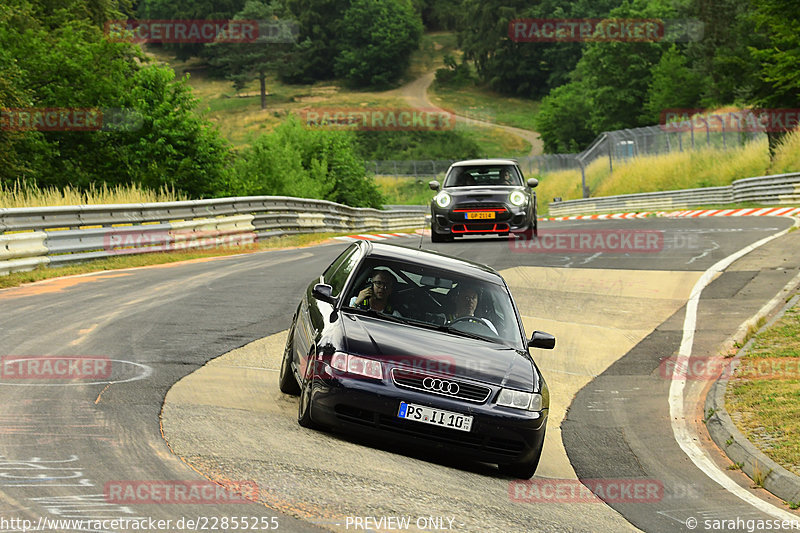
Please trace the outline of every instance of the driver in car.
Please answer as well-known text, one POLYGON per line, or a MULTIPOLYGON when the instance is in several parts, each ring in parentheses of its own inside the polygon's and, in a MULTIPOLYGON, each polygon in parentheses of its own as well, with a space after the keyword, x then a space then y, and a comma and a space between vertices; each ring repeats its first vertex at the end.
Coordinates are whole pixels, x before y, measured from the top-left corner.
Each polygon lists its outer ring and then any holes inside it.
POLYGON ((489 319, 474 316, 479 302, 479 292, 477 288, 471 285, 458 286, 456 290, 455 307, 454 312, 447 315, 447 322, 452 323, 457 320, 462 318, 469 317, 473 318, 477 322, 481 322, 485 324, 496 334, 498 333, 494 325, 489 319))
POLYGON ((385 270, 380 270, 373 273, 370 285, 359 292, 357 296, 352 297, 350 301, 350 306, 361 309, 368 310, 370 309, 384 313, 400 317, 402 315, 394 309, 389 300, 394 284, 394 276, 385 270))

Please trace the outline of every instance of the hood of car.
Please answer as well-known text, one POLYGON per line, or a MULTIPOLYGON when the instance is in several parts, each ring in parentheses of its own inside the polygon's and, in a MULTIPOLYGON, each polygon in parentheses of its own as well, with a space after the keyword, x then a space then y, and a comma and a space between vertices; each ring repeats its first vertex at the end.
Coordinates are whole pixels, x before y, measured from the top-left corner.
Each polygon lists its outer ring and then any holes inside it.
POLYGON ((342 318, 348 353, 391 363, 423 372, 428 371, 526 391, 539 391, 541 380, 527 353, 519 351, 504 345, 461 336, 457 334, 406 325, 374 317, 347 314, 342 318))

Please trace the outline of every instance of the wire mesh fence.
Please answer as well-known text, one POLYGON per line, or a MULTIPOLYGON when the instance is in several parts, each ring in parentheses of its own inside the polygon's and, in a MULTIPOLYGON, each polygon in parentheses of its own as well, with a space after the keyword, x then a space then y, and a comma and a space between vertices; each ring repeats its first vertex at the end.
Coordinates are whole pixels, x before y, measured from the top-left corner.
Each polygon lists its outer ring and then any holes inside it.
MULTIPOLYGON (((579 153, 552 154, 515 158, 526 177, 564 170, 582 170, 597 159, 606 158, 611 172, 615 163, 639 156, 664 154, 708 148, 723 149, 736 148, 750 142, 764 138, 766 134, 762 131, 749 131, 745 128, 731 127, 739 113, 730 113, 732 120, 694 120, 686 123, 680 128, 672 128, 668 125, 652 126, 604 132, 597 137, 586 149, 579 153)), ((430 178, 442 175, 455 160, 390 161, 365 161, 366 172, 383 176, 430 178)))

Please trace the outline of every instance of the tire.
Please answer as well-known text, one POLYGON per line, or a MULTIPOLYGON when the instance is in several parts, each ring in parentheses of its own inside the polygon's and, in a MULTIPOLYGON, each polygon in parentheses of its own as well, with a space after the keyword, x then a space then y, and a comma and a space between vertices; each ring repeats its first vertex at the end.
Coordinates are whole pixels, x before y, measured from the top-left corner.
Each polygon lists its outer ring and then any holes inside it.
POLYGON ((293 345, 294 327, 292 330, 287 341, 282 361, 279 377, 279 388, 283 393, 295 396, 300 395, 300 388, 298 383, 291 368, 291 361, 293 350, 293 345))
MULTIPOLYGON (((309 429, 317 429, 318 425, 313 421, 311 413, 312 409, 311 399, 313 386, 313 374, 310 370, 310 365, 306 378, 300 388, 300 398, 298 406, 298 424, 303 427, 309 429)), ((309 361, 309 365, 313 364, 313 361, 309 361)))

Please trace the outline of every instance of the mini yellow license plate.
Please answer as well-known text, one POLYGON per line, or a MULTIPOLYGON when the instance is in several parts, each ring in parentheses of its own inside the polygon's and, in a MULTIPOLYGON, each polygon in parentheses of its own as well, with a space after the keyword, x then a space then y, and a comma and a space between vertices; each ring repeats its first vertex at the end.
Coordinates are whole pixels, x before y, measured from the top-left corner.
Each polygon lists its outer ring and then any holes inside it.
POLYGON ((495 212, 466 212, 466 218, 470 220, 489 219, 495 219, 495 212))

